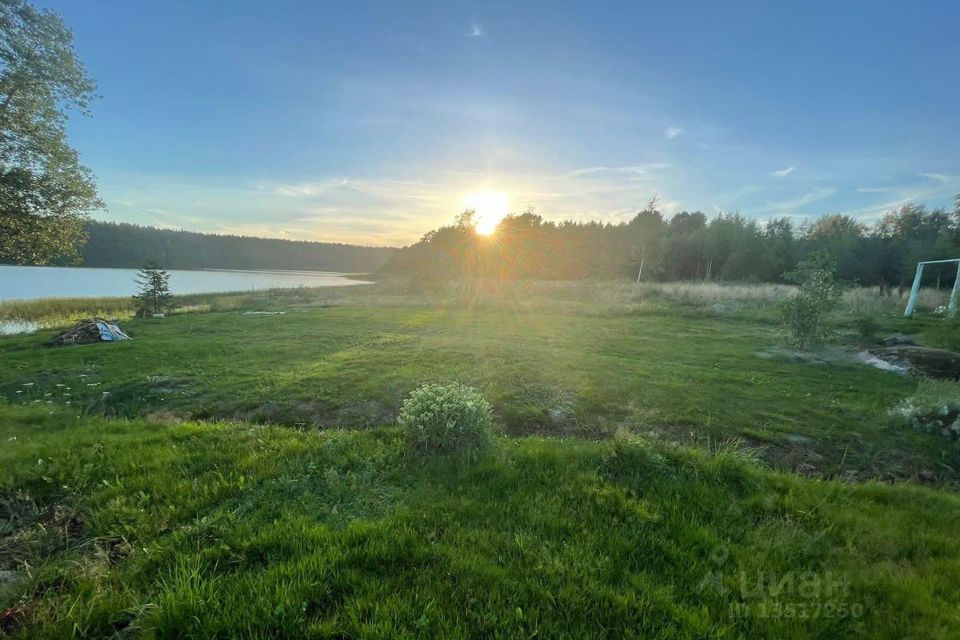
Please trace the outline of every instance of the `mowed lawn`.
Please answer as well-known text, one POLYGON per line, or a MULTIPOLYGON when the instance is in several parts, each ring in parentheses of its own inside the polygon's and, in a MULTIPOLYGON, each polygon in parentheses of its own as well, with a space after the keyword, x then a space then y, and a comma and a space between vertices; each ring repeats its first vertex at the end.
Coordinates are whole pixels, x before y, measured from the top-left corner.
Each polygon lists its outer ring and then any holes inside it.
POLYGON ((291 308, 286 315, 256 316, 235 312, 178 315, 161 320, 134 321, 124 324, 135 339, 129 342, 60 348, 42 346, 53 332, 0 339, 0 396, 13 404, 66 407, 80 414, 137 417, 211 419, 225 418, 303 428, 367 428, 392 424, 404 395, 424 382, 458 380, 478 387, 494 405, 499 429, 508 434, 607 438, 619 430, 712 448, 734 438, 775 466, 814 475, 896 479, 922 477, 953 483, 960 468, 960 454, 936 437, 891 426, 886 411, 915 389, 916 380, 848 361, 825 363, 795 358, 781 348, 781 336, 770 320, 695 313, 659 306, 649 310, 594 316, 572 314, 389 307, 291 308))

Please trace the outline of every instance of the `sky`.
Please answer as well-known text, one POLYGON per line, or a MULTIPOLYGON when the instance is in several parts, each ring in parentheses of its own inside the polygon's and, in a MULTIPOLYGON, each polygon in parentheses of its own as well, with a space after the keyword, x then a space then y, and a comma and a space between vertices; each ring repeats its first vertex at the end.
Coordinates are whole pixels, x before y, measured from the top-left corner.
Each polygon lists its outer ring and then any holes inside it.
POLYGON ((760 221, 787 214, 796 220, 842 212, 869 222, 909 200, 947 207, 960 188, 960 3, 915 1, 693 2, 457 2, 411 2, 35 0, 61 14, 74 33, 77 51, 102 94, 89 117, 72 116, 69 137, 97 178, 106 207, 95 218, 212 232, 396 246, 413 242, 431 229, 447 223, 478 193, 500 194, 517 213, 532 207, 546 219, 626 221, 656 195, 666 216, 678 211, 737 212, 760 221))

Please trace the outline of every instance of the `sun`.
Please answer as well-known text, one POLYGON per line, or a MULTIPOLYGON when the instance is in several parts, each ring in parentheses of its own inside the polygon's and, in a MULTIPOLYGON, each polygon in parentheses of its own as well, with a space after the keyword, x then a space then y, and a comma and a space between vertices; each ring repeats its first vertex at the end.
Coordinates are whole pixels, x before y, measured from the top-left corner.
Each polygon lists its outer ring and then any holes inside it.
POLYGON ((464 209, 475 211, 475 231, 482 235, 490 235, 495 231, 498 224, 509 212, 508 204, 509 198, 505 193, 494 191, 481 191, 468 194, 464 200, 464 209))

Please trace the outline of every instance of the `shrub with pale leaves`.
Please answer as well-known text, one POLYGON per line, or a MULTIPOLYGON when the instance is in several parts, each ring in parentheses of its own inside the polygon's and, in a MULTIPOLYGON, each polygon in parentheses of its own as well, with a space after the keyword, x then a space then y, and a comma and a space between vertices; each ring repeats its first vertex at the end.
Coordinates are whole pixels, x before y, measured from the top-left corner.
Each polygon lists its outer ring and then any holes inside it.
POLYGON ((403 403, 398 420, 399 424, 405 429, 411 448, 419 453, 454 453, 475 452, 488 446, 492 437, 492 407, 482 394, 470 387, 457 383, 445 384, 426 384, 413 391, 403 403))

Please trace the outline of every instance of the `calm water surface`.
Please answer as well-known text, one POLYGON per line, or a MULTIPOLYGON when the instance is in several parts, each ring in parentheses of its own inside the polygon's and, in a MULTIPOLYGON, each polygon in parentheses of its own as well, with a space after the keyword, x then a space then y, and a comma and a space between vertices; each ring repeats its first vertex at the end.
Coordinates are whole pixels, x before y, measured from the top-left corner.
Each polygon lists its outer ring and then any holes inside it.
MULTIPOLYGON (((7 300, 64 297, 126 296, 136 293, 136 269, 118 269, 63 267, 0 266, 0 301, 7 300)), ((367 284, 367 282, 336 273, 299 271, 232 271, 226 270, 186 271, 170 270, 170 288, 174 294, 205 293, 257 290, 270 288, 323 287, 367 284)))

